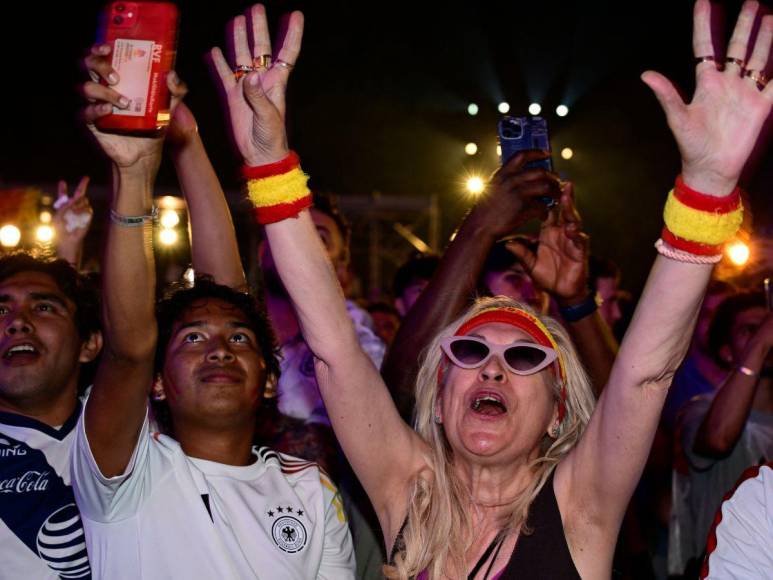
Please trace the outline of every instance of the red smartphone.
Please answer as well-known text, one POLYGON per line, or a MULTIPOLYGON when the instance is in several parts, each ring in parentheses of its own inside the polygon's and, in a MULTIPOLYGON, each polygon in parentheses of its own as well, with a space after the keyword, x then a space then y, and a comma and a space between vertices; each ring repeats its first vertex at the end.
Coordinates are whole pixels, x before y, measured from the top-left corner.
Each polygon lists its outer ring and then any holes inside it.
POLYGON ((168 125, 170 118, 170 96, 166 82, 166 74, 173 69, 176 53, 179 12, 177 6, 168 2, 130 2, 116 1, 108 5, 103 13, 98 33, 98 42, 112 45, 112 65, 119 76, 119 83, 111 87, 130 100, 130 105, 125 110, 114 106, 112 113, 97 120, 96 125, 100 130, 136 133, 154 132, 168 125))

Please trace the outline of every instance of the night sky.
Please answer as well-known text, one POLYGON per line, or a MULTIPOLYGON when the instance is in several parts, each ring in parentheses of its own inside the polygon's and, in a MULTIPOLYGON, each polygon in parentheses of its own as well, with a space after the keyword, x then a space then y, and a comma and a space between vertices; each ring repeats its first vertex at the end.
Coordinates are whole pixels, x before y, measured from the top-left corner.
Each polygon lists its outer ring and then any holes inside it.
MULTIPOLYGON (((465 172, 491 173, 496 167, 496 104, 503 99, 511 104, 511 114, 525 114, 529 102, 541 102, 550 126, 556 170, 573 181, 594 252, 614 259, 623 267, 625 287, 638 291, 654 255, 653 242, 658 237, 663 198, 679 168, 679 158, 658 105, 638 76, 650 67, 674 79, 688 95, 692 90, 691 2, 553 2, 267 2, 272 25, 286 11, 300 8, 306 15, 306 33, 300 60, 291 78, 289 93, 289 135, 315 187, 347 195, 439 195, 443 216, 443 236, 445 240, 471 202, 462 192, 461 179, 465 172), (560 102, 569 105, 571 114, 562 120, 552 112, 560 102), (480 150, 474 158, 462 151, 467 141, 477 142, 480 150), (476 102, 482 110, 475 118, 465 113, 468 102, 476 102), (557 153, 569 145, 576 155, 564 162, 557 153)), ((94 38, 100 2, 18 3, 3 19, 2 153, 0 157, 0 187, 12 184, 49 185, 61 176, 73 181, 86 172, 94 176, 96 198, 109 172, 76 118, 81 102, 76 89, 84 77, 78 62, 94 38)), ((179 3, 182 15, 177 71, 191 86, 187 102, 195 114, 213 162, 226 188, 237 192, 236 165, 225 134, 218 97, 203 58, 210 46, 222 45, 226 21, 248 5, 230 0, 179 3)), ((766 225, 769 204, 764 196, 772 172, 765 162, 750 186, 757 225, 766 225)), ((174 173, 165 165, 158 180, 162 187, 176 188, 174 173)), ((731 23, 740 2, 724 3, 731 23)))

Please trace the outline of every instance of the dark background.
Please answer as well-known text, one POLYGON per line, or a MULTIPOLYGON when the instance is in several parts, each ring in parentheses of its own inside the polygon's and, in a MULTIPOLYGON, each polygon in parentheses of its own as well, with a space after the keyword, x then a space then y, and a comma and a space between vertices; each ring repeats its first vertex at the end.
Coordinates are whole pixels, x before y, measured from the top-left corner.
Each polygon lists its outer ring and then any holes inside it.
MULTIPOLYGON (((551 130, 556 170, 575 182, 579 205, 595 252, 612 258, 623 267, 625 287, 639 291, 653 256, 664 197, 679 169, 679 159, 660 107, 638 76, 648 68, 663 72, 688 94, 692 94, 691 1, 579 2, 553 0, 538 2, 267 2, 272 27, 282 14, 296 8, 306 14, 304 45, 288 91, 290 144, 299 152, 315 187, 349 195, 440 195, 445 240, 471 203, 462 188, 465 172, 491 173, 496 167, 496 103, 507 99, 513 114, 525 114, 529 102, 541 102, 551 130), (478 142, 479 154, 470 158, 462 151, 467 141, 478 142), (553 111, 561 102, 571 107, 569 116, 559 119, 553 111), (573 148, 575 156, 566 162, 557 154, 565 145, 573 148), (474 118, 465 113, 468 102, 476 102, 482 111, 474 118)), ((3 75, 0 165, 0 188, 13 184, 46 185, 61 177, 74 181, 83 174, 92 174, 96 192, 108 183, 108 167, 77 120, 81 100, 76 89, 85 76, 78 63, 94 38, 100 2, 19 2, 3 17, 3 75)), ((230 0, 206 2, 179 1, 182 15, 177 70, 191 87, 187 102, 196 115, 216 169, 228 190, 238 191, 235 160, 229 148, 215 86, 203 59, 209 47, 223 44, 226 21, 248 5, 230 0)), ((749 186, 757 229, 766 227, 771 166, 764 159, 760 170, 749 186)), ((160 189, 177 187, 174 173, 165 165, 159 179, 160 189)), ((732 23, 741 2, 716 4, 732 23)), ((236 202, 234 212, 246 211, 246 207, 236 202)))

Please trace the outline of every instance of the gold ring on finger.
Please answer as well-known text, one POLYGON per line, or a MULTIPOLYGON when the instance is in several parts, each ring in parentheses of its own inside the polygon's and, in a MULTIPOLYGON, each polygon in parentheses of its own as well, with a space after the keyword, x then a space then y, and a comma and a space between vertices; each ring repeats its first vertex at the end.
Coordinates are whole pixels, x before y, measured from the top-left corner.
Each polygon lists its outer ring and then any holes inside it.
POLYGON ((294 64, 285 61, 280 59, 278 59, 274 62, 274 66, 276 66, 290 70, 294 67, 294 64))
POLYGON ((745 71, 744 75, 754 81, 759 89, 761 90, 767 85, 768 79, 763 71, 749 69, 745 71))
POLYGON ((253 65, 255 69, 267 68, 265 69, 271 68, 272 60, 272 54, 263 54, 253 59, 253 65))

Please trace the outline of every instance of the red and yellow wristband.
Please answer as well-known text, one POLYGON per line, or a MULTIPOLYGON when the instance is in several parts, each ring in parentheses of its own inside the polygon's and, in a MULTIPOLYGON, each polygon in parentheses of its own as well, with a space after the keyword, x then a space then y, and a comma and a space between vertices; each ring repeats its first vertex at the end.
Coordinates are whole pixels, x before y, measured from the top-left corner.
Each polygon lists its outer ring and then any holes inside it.
POLYGON ((261 224, 270 224, 295 216, 312 205, 312 195, 307 185, 308 177, 301 169, 299 157, 294 151, 290 151, 287 157, 277 162, 256 167, 244 166, 241 173, 245 179, 248 196, 254 207, 256 221, 261 224))
POLYGON ((712 258, 721 258, 723 244, 734 237, 743 222, 743 209, 739 187, 735 188, 729 196, 721 197, 710 196, 696 191, 688 187, 679 175, 676 180, 675 187, 669 194, 664 210, 664 218, 665 226, 661 235, 662 241, 672 248, 690 254, 712 258))

